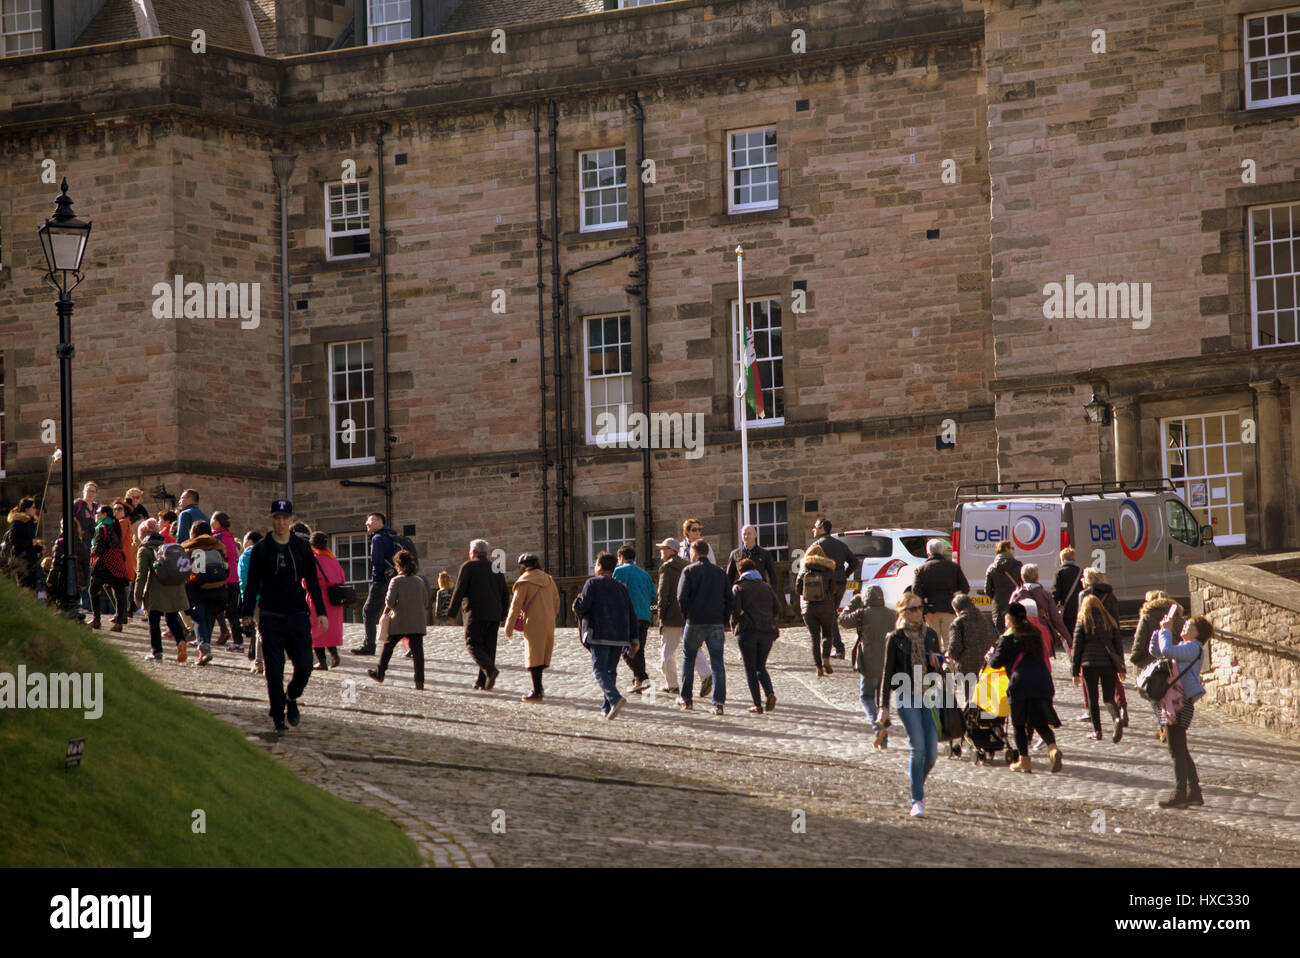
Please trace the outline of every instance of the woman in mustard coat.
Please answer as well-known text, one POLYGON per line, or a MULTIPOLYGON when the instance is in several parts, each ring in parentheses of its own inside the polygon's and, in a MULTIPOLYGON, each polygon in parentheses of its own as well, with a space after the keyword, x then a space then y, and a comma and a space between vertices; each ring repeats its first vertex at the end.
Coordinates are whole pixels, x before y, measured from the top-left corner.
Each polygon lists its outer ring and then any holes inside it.
POLYGON ((538 703, 543 702, 542 672, 550 663, 554 645, 556 619, 560 604, 559 594, 553 577, 541 570, 537 555, 523 554, 518 559, 520 574, 513 587, 512 599, 506 620, 505 636, 509 639, 520 624, 525 642, 525 663, 532 677, 533 690, 521 698, 523 702, 538 703))

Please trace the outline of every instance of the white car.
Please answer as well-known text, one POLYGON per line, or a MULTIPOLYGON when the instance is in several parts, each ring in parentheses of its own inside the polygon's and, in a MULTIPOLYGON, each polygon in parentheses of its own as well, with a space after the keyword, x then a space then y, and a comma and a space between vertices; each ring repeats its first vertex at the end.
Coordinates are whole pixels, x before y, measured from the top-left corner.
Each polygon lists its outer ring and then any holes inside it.
POLYGON ((913 583, 915 571, 927 558, 926 546, 929 539, 938 539, 945 544, 945 555, 950 554, 950 533, 932 529, 877 528, 833 533, 834 537, 843 540, 860 563, 857 576, 848 580, 840 608, 848 605, 853 595, 865 592, 866 586, 875 585, 882 587, 886 607, 893 609, 895 603, 913 583))

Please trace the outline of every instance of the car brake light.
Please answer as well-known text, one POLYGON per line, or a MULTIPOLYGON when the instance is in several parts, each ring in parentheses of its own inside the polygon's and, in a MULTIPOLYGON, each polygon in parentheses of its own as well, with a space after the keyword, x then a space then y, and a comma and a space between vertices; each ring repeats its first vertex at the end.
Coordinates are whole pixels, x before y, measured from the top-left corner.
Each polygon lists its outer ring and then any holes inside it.
POLYGON ((1063 550, 1070 547, 1071 545, 1068 529, 1063 526, 1060 531, 1060 549, 1063 550))
POLYGON ((959 545, 960 533, 959 529, 954 528, 951 538, 952 556, 952 560, 954 563, 959 562, 959 545))
POLYGON ((899 559, 895 559, 883 565, 873 578, 891 577, 896 575, 903 569, 907 567, 906 563, 899 559))

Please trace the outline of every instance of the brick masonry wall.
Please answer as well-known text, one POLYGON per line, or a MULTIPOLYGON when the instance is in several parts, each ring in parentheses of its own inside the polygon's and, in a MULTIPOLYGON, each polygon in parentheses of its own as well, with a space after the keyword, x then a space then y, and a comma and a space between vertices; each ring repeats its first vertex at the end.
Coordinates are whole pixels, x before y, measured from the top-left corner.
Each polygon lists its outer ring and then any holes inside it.
MULTIPOLYGON (((1254 724, 1287 732, 1300 737, 1300 662, 1263 650, 1235 643, 1230 638, 1216 637, 1211 643, 1210 663, 1202 672, 1208 700, 1221 708, 1254 724)), ((1300 652, 1300 613, 1252 595, 1248 592, 1189 576, 1194 612, 1206 615, 1216 627, 1279 645, 1300 652)))

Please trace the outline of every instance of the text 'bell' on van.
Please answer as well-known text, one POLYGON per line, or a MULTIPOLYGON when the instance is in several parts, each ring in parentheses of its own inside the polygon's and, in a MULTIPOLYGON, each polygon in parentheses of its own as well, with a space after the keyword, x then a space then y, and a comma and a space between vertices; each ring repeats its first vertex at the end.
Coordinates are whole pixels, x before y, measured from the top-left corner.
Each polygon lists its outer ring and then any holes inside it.
POLYGON ((992 601, 982 594, 985 573, 1002 541, 1010 541, 1016 559, 1039 566, 1039 579, 1049 586, 1060 566, 1059 551, 1073 546, 1079 566, 1100 568, 1125 612, 1137 610, 1148 590, 1162 590, 1186 603, 1190 590, 1185 568, 1192 563, 1218 560, 1212 526, 1201 526, 1167 479, 1071 484, 1059 478, 1014 482, 967 484, 957 486, 952 540, 954 557, 970 582, 975 603, 991 610, 992 601))

